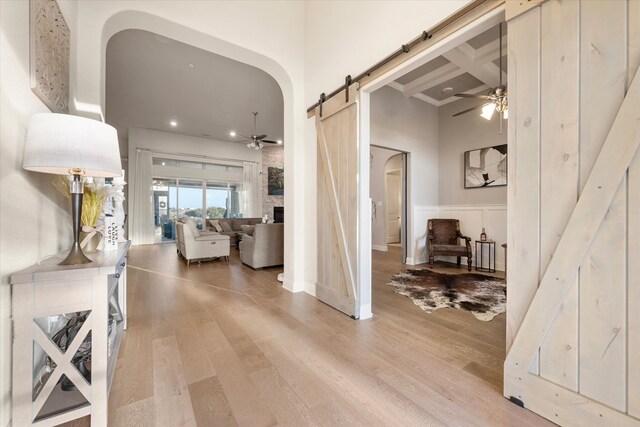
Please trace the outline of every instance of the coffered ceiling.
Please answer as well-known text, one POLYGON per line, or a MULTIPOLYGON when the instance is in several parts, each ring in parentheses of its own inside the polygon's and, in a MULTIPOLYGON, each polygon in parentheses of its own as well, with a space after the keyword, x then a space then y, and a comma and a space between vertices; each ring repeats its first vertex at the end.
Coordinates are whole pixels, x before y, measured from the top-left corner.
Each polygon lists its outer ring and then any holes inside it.
MULTIPOLYGON (((454 96, 457 93, 481 93, 499 85, 500 79, 500 60, 499 27, 495 26, 481 33, 390 83, 389 86, 401 92, 408 97, 412 96, 438 107, 460 99, 454 96)), ((506 26, 503 26, 502 48, 503 52, 503 69, 502 73, 503 83, 506 83, 506 26)))

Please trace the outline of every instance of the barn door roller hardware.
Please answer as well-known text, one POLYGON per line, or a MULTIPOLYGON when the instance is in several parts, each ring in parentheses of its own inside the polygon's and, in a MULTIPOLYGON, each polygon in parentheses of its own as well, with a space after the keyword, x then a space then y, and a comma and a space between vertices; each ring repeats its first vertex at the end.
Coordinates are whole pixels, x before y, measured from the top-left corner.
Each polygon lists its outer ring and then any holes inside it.
POLYGON ((349 103, 349 88, 352 83, 352 79, 351 75, 347 75, 345 78, 345 102, 349 103))
POLYGON ((323 102, 324 103, 326 99, 326 97, 325 93, 321 93, 318 103, 315 105, 319 106, 319 116, 322 117, 323 102))
MULTIPOLYGON (((332 98, 343 90, 347 89, 347 101, 348 99, 348 88, 350 84, 357 83, 364 78, 369 76, 373 73, 398 57, 409 52, 417 46, 430 40, 434 34, 448 27, 475 9, 482 5, 492 0, 476 0, 471 3, 456 13, 427 31, 423 31, 420 35, 408 43, 403 45, 397 50, 382 60, 350 80, 349 84, 345 81, 345 84, 335 90, 325 97, 325 100, 332 98)), ((321 105, 319 101, 307 109, 307 113, 312 112, 317 107, 321 105)), ((501 4, 497 1, 496 5, 501 4)))

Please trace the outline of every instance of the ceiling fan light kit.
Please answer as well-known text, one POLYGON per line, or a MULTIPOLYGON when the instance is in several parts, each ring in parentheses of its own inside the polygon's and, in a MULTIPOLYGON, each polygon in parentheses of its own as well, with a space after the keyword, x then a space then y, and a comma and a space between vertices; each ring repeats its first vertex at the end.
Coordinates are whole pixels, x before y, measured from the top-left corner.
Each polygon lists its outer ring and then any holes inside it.
POLYGON ((499 112, 500 128, 499 133, 503 134, 503 121, 508 118, 508 96, 507 85, 503 85, 502 78, 503 71, 502 60, 502 23, 500 23, 499 28, 500 63, 499 72, 500 81, 498 86, 492 89, 485 95, 460 93, 454 96, 463 98, 484 99, 485 103, 454 114, 454 117, 476 110, 481 109, 480 116, 487 120, 491 120, 495 111, 499 112))
POLYGON ((254 133, 249 136, 243 135, 234 131, 230 131, 229 135, 232 137, 239 136, 246 139, 240 142, 249 141, 246 145, 248 148, 252 148, 256 150, 259 150, 263 148, 265 143, 270 144, 282 144, 282 140, 273 141, 265 139, 267 136, 267 134, 258 135, 256 130, 257 128, 257 118, 258 112, 253 112, 254 118, 254 133))

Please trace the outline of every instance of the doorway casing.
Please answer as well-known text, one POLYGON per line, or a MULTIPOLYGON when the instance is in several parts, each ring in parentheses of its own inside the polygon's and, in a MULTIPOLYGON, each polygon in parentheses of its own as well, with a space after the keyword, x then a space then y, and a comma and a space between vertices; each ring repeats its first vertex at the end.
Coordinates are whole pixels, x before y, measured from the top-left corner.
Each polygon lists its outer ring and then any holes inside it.
MULTIPOLYGON (((369 198, 370 178, 369 174, 362 171, 368 171, 371 141, 371 94, 407 73, 430 61, 463 42, 505 21, 505 8, 503 4, 476 19, 409 59, 361 86, 359 92, 360 113, 358 118, 359 122, 360 135, 358 151, 358 159, 360 173, 358 185, 359 225, 358 277, 357 290, 360 319, 366 319, 372 317, 371 302, 372 288, 371 263, 371 218, 369 209, 361 209, 370 205, 369 198)), ((412 215, 408 213, 407 236, 415 236, 414 231, 422 225, 413 223, 412 215)), ((406 206, 410 212, 412 206, 406 206)))

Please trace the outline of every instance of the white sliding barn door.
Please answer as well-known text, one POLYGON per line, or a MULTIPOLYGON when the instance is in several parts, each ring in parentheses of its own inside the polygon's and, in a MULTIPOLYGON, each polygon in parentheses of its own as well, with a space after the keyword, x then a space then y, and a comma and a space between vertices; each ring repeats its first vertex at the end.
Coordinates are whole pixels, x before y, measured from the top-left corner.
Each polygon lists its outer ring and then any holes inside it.
POLYGON ((640 0, 563 1, 547 0, 519 15, 508 12, 509 110, 508 285, 507 340, 509 349, 505 364, 504 395, 560 425, 640 426, 640 227, 640 75, 636 74, 640 60, 640 0))
POLYGON ((316 109, 315 114, 317 135, 318 165, 317 191, 318 213, 318 267, 316 289, 316 295, 318 299, 353 317, 357 317, 356 267, 357 257, 357 214, 358 128, 358 106, 356 85, 351 85, 349 92, 349 102, 343 93, 335 96, 316 109))

